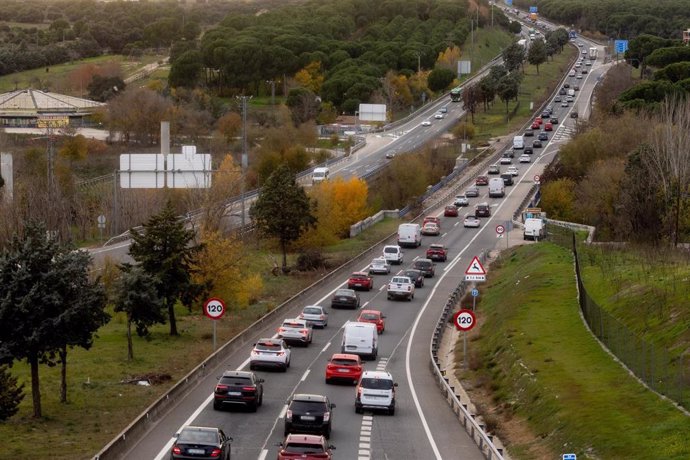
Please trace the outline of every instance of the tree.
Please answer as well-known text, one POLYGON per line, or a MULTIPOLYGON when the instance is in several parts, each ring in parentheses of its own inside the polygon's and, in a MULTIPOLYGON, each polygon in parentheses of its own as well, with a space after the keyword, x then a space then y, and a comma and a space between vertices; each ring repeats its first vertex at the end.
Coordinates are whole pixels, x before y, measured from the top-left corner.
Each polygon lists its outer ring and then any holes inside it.
POLYGON ((640 68, 643 78, 646 73, 646 58, 659 48, 674 46, 675 44, 673 40, 666 39, 656 36, 648 34, 642 34, 637 36, 629 41, 629 46, 625 53, 625 59, 631 63, 636 68, 640 68))
POLYGON ((192 282, 193 268, 198 254, 204 246, 195 243, 195 230, 185 228, 185 222, 177 217, 172 202, 168 201, 160 213, 150 217, 141 230, 131 228, 132 242, 130 249, 130 256, 150 275, 156 277, 158 281, 156 285, 158 294, 163 300, 167 308, 170 325, 170 336, 178 336, 174 307, 179 298, 189 309, 204 287, 192 282))
POLYGON ((464 108, 470 112, 472 118, 472 122, 474 125, 474 117, 478 104, 483 100, 483 96, 480 83, 473 83, 465 88, 462 94, 464 108))
POLYGON ((297 125, 304 123, 315 118, 318 112, 319 106, 319 100, 313 92, 305 88, 295 88, 290 90, 285 104, 290 108, 294 124, 297 125))
POLYGON ((666 67, 667 65, 679 62, 690 61, 690 48, 686 46, 678 46, 674 47, 669 47, 659 48, 650 53, 646 59, 646 64, 653 67, 660 68, 666 67))
POLYGON ((497 93, 501 99, 505 102, 506 106, 506 114, 508 114, 508 104, 510 100, 514 99, 518 96, 520 80, 516 72, 514 72, 504 76, 504 77, 499 80, 497 88, 497 93))
POLYGON ((120 92, 125 91, 126 85, 122 78, 118 76, 108 76, 94 75, 87 87, 90 99, 102 102, 106 102, 114 97, 120 92))
POLYGON ((543 40, 538 39, 532 41, 527 54, 527 58, 529 63, 536 66, 537 74, 539 74, 539 65, 547 61, 547 53, 546 46, 543 40))
POLYGON ((427 81, 429 89, 435 92, 443 91, 453 82, 456 76, 455 72, 449 69, 445 68, 436 68, 429 73, 427 81))
POLYGON ((61 353, 65 365, 67 360, 63 353, 67 346, 78 345, 86 348, 90 347, 94 331, 108 319, 103 310, 105 304, 102 288, 87 279, 89 255, 67 247, 48 237, 45 226, 29 221, 22 236, 14 235, 8 247, 0 256, 0 324, 13 326, 0 328, 0 362, 6 363, 16 359, 27 359, 31 369, 32 393, 34 417, 42 417, 38 369, 39 363, 56 364, 56 353, 61 353))
POLYGON ((576 185, 575 181, 569 178, 563 178, 548 182, 541 186, 541 206, 548 214, 552 219, 568 221, 573 220, 574 216, 575 189, 576 185))
POLYGON ((255 221, 258 229, 265 235, 278 238, 283 255, 282 268, 285 273, 287 270, 287 248, 288 244, 298 239, 306 229, 316 224, 316 219, 313 214, 313 206, 302 187, 297 184, 294 173, 283 163, 277 167, 264 184, 258 197, 251 209, 250 214, 255 221))
POLYGON ((196 50, 190 50, 181 54, 171 65, 168 81, 171 87, 196 87, 204 67, 201 53, 196 50))
POLYGON ((24 397, 23 389, 25 384, 17 385, 17 378, 12 376, 7 365, 0 365, 0 422, 6 420, 16 414, 20 404, 24 397))
POLYGON ((319 93, 324 80, 323 72, 321 66, 321 62, 315 61, 310 63, 295 74, 295 80, 303 87, 315 94, 319 93))
POLYGON ((126 264, 120 267, 122 271, 121 276, 117 284, 118 285, 114 311, 125 313, 127 318, 127 329, 128 361, 134 359, 131 327, 134 323, 138 337, 146 337, 149 333, 149 327, 158 323, 165 323, 164 302, 159 296, 157 286, 159 282, 155 277, 145 272, 141 267, 126 264))
POLYGON ((460 59, 461 55, 461 51, 459 47, 455 45, 448 47, 443 51, 439 52, 438 57, 436 61, 436 68, 443 68, 452 71, 455 76, 457 65, 457 63, 460 59))
POLYGON ((522 66, 525 59, 525 47, 517 43, 514 43, 504 49, 502 53, 503 60, 503 64, 508 71, 511 72, 518 69, 522 66))

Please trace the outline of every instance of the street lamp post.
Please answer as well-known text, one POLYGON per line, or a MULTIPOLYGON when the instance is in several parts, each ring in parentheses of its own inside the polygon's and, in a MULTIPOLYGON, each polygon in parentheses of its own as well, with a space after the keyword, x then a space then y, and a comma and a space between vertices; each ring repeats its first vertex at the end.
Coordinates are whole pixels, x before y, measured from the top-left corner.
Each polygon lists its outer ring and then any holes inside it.
POLYGON ((415 51, 415 55, 417 56, 418 64, 418 73, 422 72, 421 71, 421 54, 419 51, 415 51))
POLYGON ((274 79, 270 79, 272 80, 267 80, 266 83, 269 83, 271 86, 271 105, 275 105, 275 83, 276 83, 274 79))

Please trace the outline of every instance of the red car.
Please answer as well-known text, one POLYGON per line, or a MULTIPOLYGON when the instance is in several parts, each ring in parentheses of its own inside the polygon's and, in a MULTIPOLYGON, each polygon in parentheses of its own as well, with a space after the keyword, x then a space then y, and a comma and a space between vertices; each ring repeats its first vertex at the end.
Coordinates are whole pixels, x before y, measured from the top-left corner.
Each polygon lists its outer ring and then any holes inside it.
POLYGON ((476 177, 476 185, 479 186, 484 186, 488 185, 489 181, 489 178, 486 176, 481 175, 476 177))
POLYGON ((436 261, 441 261, 445 262, 447 259, 447 251, 443 244, 435 244, 430 245, 426 252, 426 258, 436 261))
POLYGON ((361 322, 371 323, 375 324, 377 328, 377 332, 380 334, 384 332, 385 328, 385 317, 380 311, 374 310, 362 310, 356 321, 361 322))
POLYGON ((369 291, 373 288, 373 277, 365 272, 353 272, 348 280, 348 289, 363 289, 369 291))
POLYGON ((536 130, 540 129, 540 123, 536 121, 532 123, 531 128, 532 130, 536 130))
POLYGON ((337 380, 351 382, 357 384, 363 371, 363 367, 361 359, 358 355, 350 354, 343 354, 337 353, 332 355, 326 367, 325 380, 327 384, 337 380))
POLYGON ((444 212, 444 216, 447 217, 458 217, 458 210, 456 206, 454 205, 450 205, 445 207, 444 212))
POLYGON ((329 445, 324 437, 319 435, 293 434, 289 434, 286 438, 280 445, 278 453, 277 460, 289 460, 293 459, 306 460, 332 460, 332 451, 336 446, 329 445))
POLYGON ((552 131, 553 129, 553 124, 550 122, 546 122, 544 126, 544 131, 552 131))
POLYGON ((535 117, 535 122, 539 124, 540 126, 543 122, 543 119, 541 117, 537 117, 536 119, 535 117))

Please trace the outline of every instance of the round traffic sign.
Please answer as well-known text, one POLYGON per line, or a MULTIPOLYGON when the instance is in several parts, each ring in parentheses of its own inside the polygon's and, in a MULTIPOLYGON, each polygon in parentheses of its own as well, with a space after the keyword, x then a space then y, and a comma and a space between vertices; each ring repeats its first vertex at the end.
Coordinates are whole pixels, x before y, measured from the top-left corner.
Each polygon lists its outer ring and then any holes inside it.
POLYGON ((504 233, 505 231, 505 227, 502 225, 497 225, 495 229, 496 233, 500 235, 504 233))
POLYGON ((471 291, 471 293, 472 297, 476 297, 479 296, 479 292, 478 289, 474 288, 471 291))
POLYGON ((211 319, 215 320, 219 319, 224 315, 226 308, 225 304, 222 299, 216 298, 210 298, 205 302, 204 307, 204 314, 211 319))
POLYGON ((535 183, 541 182, 540 181, 540 177, 539 175, 535 175, 533 179, 535 183))
POLYGON ((471 330, 474 326, 476 322, 476 318, 474 314, 471 310, 465 309, 460 309, 454 316, 453 321, 456 327, 460 331, 467 331, 471 330))

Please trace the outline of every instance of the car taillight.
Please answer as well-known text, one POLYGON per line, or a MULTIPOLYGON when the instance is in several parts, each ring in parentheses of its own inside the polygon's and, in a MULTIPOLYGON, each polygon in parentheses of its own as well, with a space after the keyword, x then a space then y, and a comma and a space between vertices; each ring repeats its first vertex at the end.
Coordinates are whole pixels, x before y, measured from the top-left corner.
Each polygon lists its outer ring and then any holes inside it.
POLYGON ((330 418, 330 412, 325 412, 323 416, 323 420, 324 422, 328 422, 330 418))
POLYGON ((305 329, 301 329, 300 332, 303 335, 307 335, 308 331, 305 329))
POLYGON ((217 448, 216 448, 211 452, 210 456, 213 457, 219 457, 221 453, 221 449, 217 448))
POLYGON ((286 353, 284 352, 280 351, 282 352, 278 352, 277 351, 276 356, 282 356, 286 353))
POLYGON ((216 392, 226 391, 228 388, 228 386, 224 385, 217 385, 216 388, 216 392))
POLYGON ((281 327, 279 329, 278 327, 278 332, 281 333, 285 331, 285 328, 281 327))
POLYGON ((179 446, 175 445, 172 449, 172 453, 176 455, 181 455, 182 453, 182 451, 179 446))
POLYGON ((256 391, 255 387, 247 386, 246 386, 242 388, 242 391, 249 391, 253 392, 256 391))
POLYGON ((300 313, 298 317, 301 319, 305 318, 304 317, 304 314, 302 313, 300 313))
POLYGON ((292 418, 292 412, 289 408, 286 412, 286 420, 290 420, 291 422, 292 418))
POLYGON ((319 319, 323 320, 325 319, 325 315, 323 314, 322 313, 319 317, 319 319))

